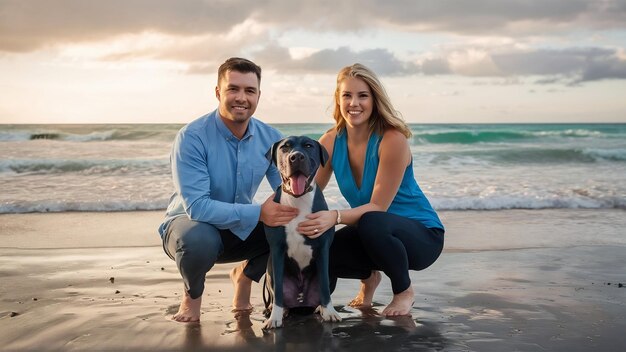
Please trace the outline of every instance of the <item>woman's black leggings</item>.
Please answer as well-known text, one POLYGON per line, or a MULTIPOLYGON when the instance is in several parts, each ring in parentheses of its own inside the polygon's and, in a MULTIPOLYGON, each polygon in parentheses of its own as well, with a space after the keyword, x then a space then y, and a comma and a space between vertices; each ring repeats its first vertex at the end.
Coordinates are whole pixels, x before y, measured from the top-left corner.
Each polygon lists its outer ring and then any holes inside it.
POLYGON ((444 230, 439 228, 427 228, 418 221, 386 212, 369 212, 362 215, 357 226, 347 226, 336 231, 330 251, 330 262, 331 292, 335 287, 337 278, 367 279, 370 275, 372 270, 381 270, 391 279, 393 293, 397 294, 408 289, 411 283, 408 270, 422 270, 434 263, 442 251, 444 240, 444 230))

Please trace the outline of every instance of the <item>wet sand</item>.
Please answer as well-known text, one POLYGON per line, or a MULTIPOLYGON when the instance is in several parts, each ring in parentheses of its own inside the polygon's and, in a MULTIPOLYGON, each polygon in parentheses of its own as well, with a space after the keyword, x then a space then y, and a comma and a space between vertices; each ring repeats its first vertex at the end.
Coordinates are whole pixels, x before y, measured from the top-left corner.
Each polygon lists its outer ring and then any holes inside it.
POLYGON ((0 215, 0 350, 191 350, 378 351, 436 351, 610 351, 623 349, 626 343, 626 287, 618 287, 626 283, 626 212, 622 210, 506 210, 486 211, 441 212, 442 218, 447 227, 445 251, 437 262, 425 271, 411 273, 417 298, 410 317, 387 319, 378 315, 391 296, 389 280, 384 278, 374 299, 376 304, 372 310, 362 311, 343 306, 357 293, 358 281, 340 280, 332 299, 344 320, 339 323, 322 323, 316 316, 292 316, 286 319, 284 328, 267 332, 262 331, 262 301, 260 284, 253 285, 253 311, 249 314, 235 314, 229 309, 233 290, 227 274, 233 265, 217 265, 208 275, 200 324, 182 324, 168 320, 178 307, 182 284, 174 263, 162 251, 156 230, 163 212, 22 214, 0 215))

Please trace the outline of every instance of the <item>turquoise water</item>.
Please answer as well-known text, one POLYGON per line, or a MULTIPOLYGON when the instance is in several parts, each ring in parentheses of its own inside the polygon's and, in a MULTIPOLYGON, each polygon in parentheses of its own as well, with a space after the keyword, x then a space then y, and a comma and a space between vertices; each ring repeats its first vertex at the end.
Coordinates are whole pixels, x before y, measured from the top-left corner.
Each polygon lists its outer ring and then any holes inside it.
MULTIPOLYGON (((465 209, 626 208, 626 124, 443 124, 437 125, 411 124, 413 135, 410 141, 417 181, 437 209, 465 209)), ((164 209, 172 189, 169 174, 169 150, 180 124, 125 124, 121 125, 0 125, 0 213, 82 210, 96 211, 164 209)), ((307 135, 317 139, 333 125, 329 124, 274 124, 285 135, 307 135)), ((331 207, 346 206, 333 179, 325 191, 331 207)), ((272 192, 264 182, 256 199, 263 200, 272 192)))

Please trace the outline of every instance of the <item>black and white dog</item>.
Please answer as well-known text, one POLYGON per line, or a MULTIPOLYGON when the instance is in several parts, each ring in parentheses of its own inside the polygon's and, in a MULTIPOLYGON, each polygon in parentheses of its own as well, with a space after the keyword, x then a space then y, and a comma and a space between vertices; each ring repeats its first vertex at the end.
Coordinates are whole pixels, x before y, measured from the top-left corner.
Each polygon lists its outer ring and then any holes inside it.
POLYGON ((317 308, 324 321, 340 321, 341 317, 337 313, 331 303, 329 283, 329 250, 334 234, 334 226, 314 240, 297 232, 297 224, 305 220, 307 215, 317 211, 329 209, 321 191, 313 181, 316 172, 319 166, 324 166, 328 158, 328 152, 316 141, 304 136, 292 136, 275 143, 267 154, 268 159, 276 165, 281 175, 283 183, 276 192, 274 201, 300 209, 298 216, 285 226, 272 227, 265 226, 266 236, 270 249, 266 278, 270 281, 268 287, 272 294, 271 313, 263 326, 267 329, 281 327, 285 308, 317 308))

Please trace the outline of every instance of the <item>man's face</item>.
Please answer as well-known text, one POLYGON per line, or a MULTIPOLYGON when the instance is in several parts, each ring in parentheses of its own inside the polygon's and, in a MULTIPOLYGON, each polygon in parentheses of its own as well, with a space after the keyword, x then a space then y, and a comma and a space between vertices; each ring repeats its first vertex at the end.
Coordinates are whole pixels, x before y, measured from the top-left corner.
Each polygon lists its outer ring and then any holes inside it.
POLYGON ((252 72, 244 73, 236 71, 227 71, 216 88, 216 96, 219 102, 219 112, 222 118, 238 123, 243 123, 248 121, 255 111, 260 97, 259 83, 256 74, 252 72))

